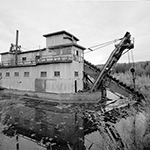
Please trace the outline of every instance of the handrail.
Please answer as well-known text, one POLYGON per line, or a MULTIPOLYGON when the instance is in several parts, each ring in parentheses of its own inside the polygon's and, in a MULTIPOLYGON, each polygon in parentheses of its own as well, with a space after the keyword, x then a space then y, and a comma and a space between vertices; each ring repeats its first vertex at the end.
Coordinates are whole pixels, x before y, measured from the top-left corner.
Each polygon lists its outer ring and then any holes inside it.
MULTIPOLYGON (((42 57, 38 59, 34 58, 36 59, 25 60, 27 61, 18 61, 17 65, 25 65, 30 64, 35 65, 39 63, 46 62, 54 62, 58 61, 56 62, 61 61, 59 62, 68 61, 72 61, 73 60, 73 56, 71 55, 58 55, 56 56, 50 56, 42 57)), ((10 60, 12 61, 2 61, 0 64, 0 66, 16 66, 14 61, 10 60)))

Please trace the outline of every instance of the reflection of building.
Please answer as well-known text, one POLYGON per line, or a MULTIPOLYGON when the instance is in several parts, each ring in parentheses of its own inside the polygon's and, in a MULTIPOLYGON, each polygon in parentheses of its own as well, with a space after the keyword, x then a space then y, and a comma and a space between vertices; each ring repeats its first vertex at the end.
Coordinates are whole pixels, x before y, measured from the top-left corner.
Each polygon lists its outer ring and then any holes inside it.
MULTIPOLYGON (((62 109, 56 106, 52 106, 48 105, 48 107, 45 105, 39 105, 36 107, 29 107, 21 105, 16 105, 12 107, 7 111, 4 124, 14 126, 16 131, 20 134, 27 137, 34 139, 38 141, 42 140, 43 138, 47 139, 47 137, 51 139, 56 142, 56 141, 60 144, 66 143, 68 142, 75 147, 75 146, 79 144, 79 140, 80 138, 84 138, 83 123, 82 114, 78 112, 72 112, 68 111, 68 109, 62 107, 62 109)), ((31 105, 30 102, 29 105, 31 105)))
POLYGON ((15 52, 9 52, 1 53, 1 59, 0 74, 2 77, 1 82, 1 86, 10 89, 17 89, 22 90, 42 92, 63 93, 74 93, 78 91, 83 89, 83 51, 85 48, 77 44, 78 38, 69 33, 65 31, 62 31, 44 35, 46 38, 46 48, 42 49, 20 52, 17 53, 17 59, 15 59, 15 52), (14 61, 17 60, 17 63, 14 61))

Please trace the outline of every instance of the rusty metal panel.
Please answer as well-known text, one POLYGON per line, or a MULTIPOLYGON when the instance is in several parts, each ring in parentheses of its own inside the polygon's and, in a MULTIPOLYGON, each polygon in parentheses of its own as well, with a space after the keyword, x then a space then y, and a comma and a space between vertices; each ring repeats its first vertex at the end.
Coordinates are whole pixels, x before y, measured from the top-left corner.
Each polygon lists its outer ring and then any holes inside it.
POLYGON ((40 92, 46 92, 46 80, 44 79, 35 79, 35 91, 40 92))

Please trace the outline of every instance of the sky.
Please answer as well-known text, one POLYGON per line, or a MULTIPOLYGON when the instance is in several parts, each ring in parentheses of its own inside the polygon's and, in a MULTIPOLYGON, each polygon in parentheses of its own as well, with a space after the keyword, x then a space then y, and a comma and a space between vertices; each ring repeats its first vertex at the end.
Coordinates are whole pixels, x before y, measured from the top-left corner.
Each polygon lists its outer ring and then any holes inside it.
MULTIPOLYGON (((22 51, 32 50, 46 47, 46 39, 42 36, 45 34, 65 30, 81 40, 77 43, 87 48, 92 46, 120 38, 124 36, 127 31, 131 33, 135 40, 135 46, 133 50, 127 54, 122 56, 119 62, 133 62, 150 60, 150 0, 130 1, 118 1, 84 0, 0 0, 0 53, 3 52, 9 51, 10 45, 11 43, 15 43, 16 30, 19 30, 19 43, 22 47, 22 51)), ((114 48, 114 44, 91 52, 85 50, 84 58, 94 64, 100 64, 105 62, 114 48)))

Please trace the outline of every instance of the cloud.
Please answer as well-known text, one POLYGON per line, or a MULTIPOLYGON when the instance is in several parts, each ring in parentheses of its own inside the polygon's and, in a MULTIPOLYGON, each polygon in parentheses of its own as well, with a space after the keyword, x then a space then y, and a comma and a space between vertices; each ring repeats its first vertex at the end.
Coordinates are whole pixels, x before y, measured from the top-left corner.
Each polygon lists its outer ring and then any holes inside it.
MULTIPOLYGON (((45 47, 45 38, 41 37, 44 34, 61 30, 66 30, 69 32, 80 38, 79 44, 87 47, 112 40, 118 38, 122 37, 126 31, 130 31, 135 38, 136 42, 136 53, 138 60, 143 59, 149 59, 149 57, 142 57, 141 52, 141 48, 144 53, 148 53, 148 47, 150 47, 149 41, 150 25, 150 6, 148 2, 136 1, 91 1, 67 1, 31 0, 17 0, 13 1, 7 0, 0 0, 0 33, 2 37, 0 42, 3 43, 3 48, 7 49, 8 45, 15 40, 15 29, 20 31, 19 41, 22 46, 28 49, 33 49, 38 48, 40 44, 42 48, 45 47)), ((107 57, 113 49, 113 48, 105 48, 104 51, 100 50, 89 55, 87 54, 86 58, 91 60, 92 62, 97 63, 107 57)))

